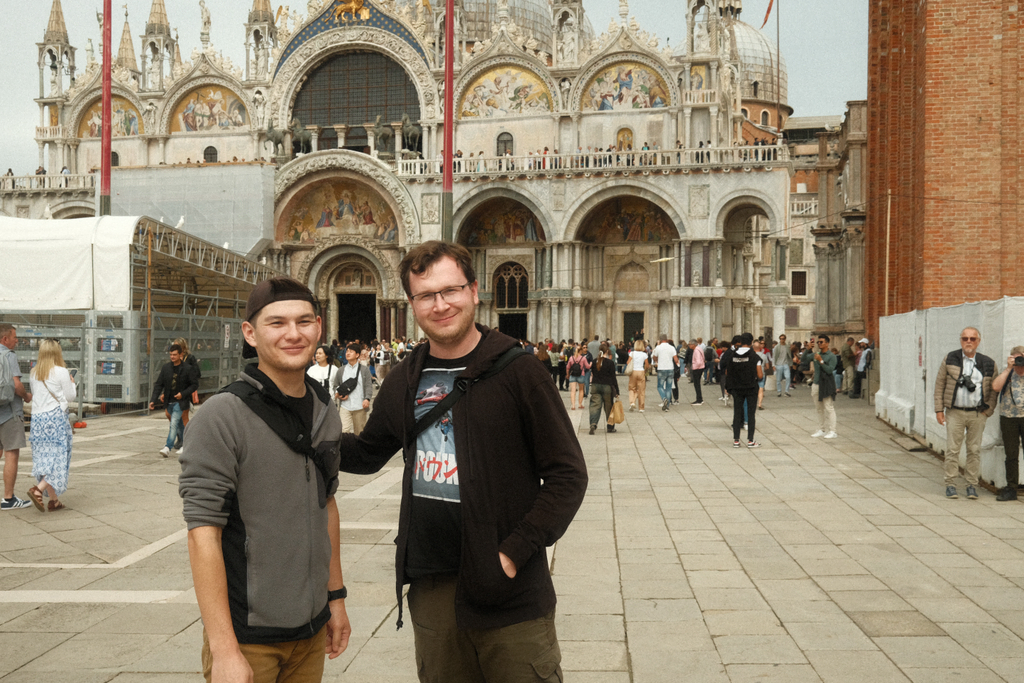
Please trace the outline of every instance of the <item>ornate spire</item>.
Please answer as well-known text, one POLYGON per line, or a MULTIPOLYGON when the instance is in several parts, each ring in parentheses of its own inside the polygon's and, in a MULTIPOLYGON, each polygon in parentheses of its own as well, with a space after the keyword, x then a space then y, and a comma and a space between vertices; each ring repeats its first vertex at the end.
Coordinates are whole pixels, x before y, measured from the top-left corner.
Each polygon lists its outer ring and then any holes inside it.
POLYGON ((125 14, 126 18, 122 34, 121 41, 116 60, 116 64, 135 72, 139 72, 138 64, 134 50, 130 28, 128 22, 128 14, 126 9, 125 14))
POLYGON ((69 39, 64 19, 60 0, 54 0, 52 6, 48 24, 44 37, 44 41, 49 42, 60 42, 67 43, 69 39))
POLYGON ((170 35, 170 27, 165 7, 164 0, 153 0, 150 15, 146 27, 146 31, 147 35, 159 34, 170 35))
POLYGON ((173 66, 178 68, 182 67, 182 61, 180 49, 180 44, 178 38, 177 30, 175 30, 174 57, 173 66))
POLYGON ((272 8, 269 0, 254 0, 252 9, 249 15, 249 23, 273 23, 274 17, 272 8))

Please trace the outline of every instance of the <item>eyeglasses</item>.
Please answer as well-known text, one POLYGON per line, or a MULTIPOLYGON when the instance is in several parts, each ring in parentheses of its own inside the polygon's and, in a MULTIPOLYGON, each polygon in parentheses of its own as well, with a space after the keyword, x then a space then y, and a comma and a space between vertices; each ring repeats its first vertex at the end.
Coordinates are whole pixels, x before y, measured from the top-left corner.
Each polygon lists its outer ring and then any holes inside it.
POLYGON ((449 287, 439 291, 418 294, 410 296, 410 299, 415 306, 422 307, 433 305, 438 295, 447 303, 453 303, 458 301, 462 295, 465 288, 472 284, 468 282, 462 285, 449 287))
POLYGON ((966 342, 978 341, 979 339, 978 337, 972 336, 963 336, 965 337, 961 337, 961 341, 966 342))
POLYGON ((816 343, 819 345, 827 343, 823 340, 818 340, 816 343))

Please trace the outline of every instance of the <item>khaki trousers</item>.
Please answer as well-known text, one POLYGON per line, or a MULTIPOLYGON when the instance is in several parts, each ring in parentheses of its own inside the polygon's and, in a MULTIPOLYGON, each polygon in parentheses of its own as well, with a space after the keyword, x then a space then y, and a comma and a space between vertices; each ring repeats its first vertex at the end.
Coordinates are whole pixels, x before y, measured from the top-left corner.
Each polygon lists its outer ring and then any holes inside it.
POLYGON ((339 408, 339 411, 343 427, 343 432, 353 433, 357 435, 360 434, 366 423, 368 415, 368 409, 363 409, 351 411, 344 408, 339 408))
POLYGON ((382 383, 386 377, 388 373, 390 367, 390 363, 383 364, 378 364, 376 367, 376 373, 378 384, 382 383))
MULTIPOLYGON (((314 636, 304 640, 265 645, 240 644, 240 650, 254 672, 254 683, 318 683, 322 681, 325 659, 326 625, 314 636)), ((204 677, 208 683, 212 682, 212 670, 213 662, 207 633, 204 627, 202 652, 201 657, 204 677)))
POLYGON ((630 405, 634 405, 641 410, 645 409, 646 373, 642 370, 635 370, 630 375, 628 385, 628 389, 630 405))
POLYGON ((413 625, 418 676, 420 683, 562 683, 563 676, 560 664, 561 656, 554 624, 554 611, 543 617, 500 628, 486 629, 462 629, 457 626, 455 612, 456 576, 435 575, 417 579, 412 582, 408 595, 409 612, 413 625))
POLYGON ((945 485, 954 485, 959 472, 959 458, 962 444, 966 441, 966 456, 963 475, 968 485, 977 486, 979 479, 981 459, 980 455, 983 433, 987 419, 985 415, 976 411, 966 411, 947 408, 946 414, 947 443, 944 458, 945 485))
POLYGON ((833 397, 826 398, 820 401, 818 399, 820 386, 817 384, 812 384, 811 391, 811 395, 817 410, 819 424, 819 428, 826 433, 835 431, 836 427, 836 416, 833 397))

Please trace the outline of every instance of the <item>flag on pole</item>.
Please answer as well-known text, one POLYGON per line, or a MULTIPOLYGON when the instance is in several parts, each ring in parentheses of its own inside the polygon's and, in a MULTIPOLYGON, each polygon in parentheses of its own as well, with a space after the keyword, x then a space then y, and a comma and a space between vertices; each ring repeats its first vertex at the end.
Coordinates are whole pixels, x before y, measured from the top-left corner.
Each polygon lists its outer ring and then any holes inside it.
POLYGON ((769 0, 768 9, 763 23, 761 29, 763 29, 766 25, 772 11, 774 3, 774 0, 769 0))

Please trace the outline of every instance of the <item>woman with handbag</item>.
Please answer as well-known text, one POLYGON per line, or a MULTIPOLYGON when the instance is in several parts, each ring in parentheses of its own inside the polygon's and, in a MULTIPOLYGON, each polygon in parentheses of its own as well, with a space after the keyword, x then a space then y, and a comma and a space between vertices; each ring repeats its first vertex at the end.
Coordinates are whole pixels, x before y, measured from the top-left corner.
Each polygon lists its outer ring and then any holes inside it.
POLYGON ((644 340, 637 340, 634 345, 634 350, 630 355, 630 362, 631 368, 627 367, 627 371, 629 375, 628 388, 630 404, 629 411, 637 409, 642 413, 645 409, 646 376, 650 368, 649 356, 645 351, 646 346, 644 340))
POLYGON ((591 364, 583 354, 585 350, 585 346, 581 345, 574 346, 572 357, 566 362, 566 374, 570 387, 570 402, 572 411, 577 408, 577 392, 579 395, 579 401, 578 405, 579 409, 583 409, 583 397, 586 372, 591 368, 591 364))
POLYGON ((45 339, 40 344, 37 362, 31 373, 31 387, 33 398, 30 437, 32 448, 33 475, 38 482, 27 491, 34 505, 42 512, 62 510, 66 506, 57 498, 67 490, 72 444, 72 428, 67 415, 68 406, 77 396, 75 384, 64 363, 59 342, 53 339, 45 339), (44 495, 50 498, 47 505, 42 504, 44 495))
POLYGON ((331 396, 335 395, 338 382, 338 375, 339 369, 333 362, 330 347, 323 345, 318 347, 315 353, 314 358, 315 363, 307 371, 307 375, 322 386, 331 396))
POLYGON ((595 433, 603 404, 607 420, 606 429, 609 434, 615 432, 612 413, 615 399, 619 396, 614 360, 607 343, 602 343, 599 348, 599 354, 593 365, 593 370, 591 380, 590 405, 589 409, 590 423, 589 435, 595 433))

